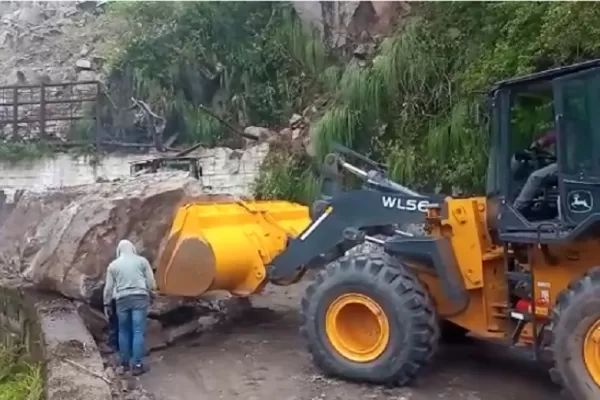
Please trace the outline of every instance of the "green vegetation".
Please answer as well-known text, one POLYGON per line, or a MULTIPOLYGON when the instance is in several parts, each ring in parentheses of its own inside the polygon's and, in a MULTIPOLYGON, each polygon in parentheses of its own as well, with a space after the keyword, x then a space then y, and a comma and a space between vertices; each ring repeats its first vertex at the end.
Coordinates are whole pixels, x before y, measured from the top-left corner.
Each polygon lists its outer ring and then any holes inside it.
MULTIPOLYGON (((413 15, 399 30, 380 45, 373 60, 365 67, 334 57, 315 34, 303 28, 289 2, 116 2, 110 8, 130 26, 109 55, 110 72, 115 79, 131 79, 136 97, 149 103, 156 112, 168 118, 168 132, 181 132, 179 144, 203 143, 209 145, 229 143, 236 136, 205 109, 238 128, 250 125, 276 127, 285 126, 293 112, 299 112, 316 100, 326 104, 312 127, 313 141, 320 157, 326 153, 332 141, 337 141, 389 164, 393 178, 421 190, 480 192, 483 186, 486 161, 488 157, 484 93, 494 81, 600 56, 600 4, 591 2, 434 2, 412 3, 413 15)), ((263 198, 281 197, 307 201, 316 193, 317 177, 308 157, 287 151, 266 161, 256 187, 257 194, 263 198)), ((548 103, 540 103, 533 112, 519 114, 517 123, 525 138, 537 135, 542 127, 540 115, 549 113, 548 103)), ((0 147, 0 159, 7 160, 37 157, 41 152, 35 146, 17 144, 0 147)), ((90 130, 83 126, 76 129, 86 138, 90 130)))
POLYGON ((322 43, 302 30, 300 23, 289 4, 272 2, 124 2, 115 4, 112 11, 126 20, 130 28, 109 60, 114 74, 128 73, 133 80, 137 97, 147 100, 156 110, 169 117, 172 129, 185 133, 184 141, 190 143, 202 142, 212 144, 226 140, 233 133, 213 117, 204 112, 200 106, 210 108, 212 112, 235 125, 279 126, 288 120, 294 111, 304 106, 309 94, 317 90, 327 56, 322 43))
MULTIPOLYGON (((306 107, 317 94, 325 92, 336 70, 326 68, 333 63, 323 44, 315 35, 302 28, 300 21, 289 3, 265 2, 170 2, 125 2, 115 4, 112 11, 126 20, 131 28, 109 58, 113 76, 129 75, 134 83, 135 95, 151 104, 154 110, 168 117, 170 130, 185 133, 177 140, 189 144, 201 142, 207 145, 222 144, 232 140, 233 133, 219 121, 204 111, 204 107, 234 126, 242 127, 251 125, 276 127, 286 125, 292 114, 306 107)), ((262 198, 286 198, 307 202, 315 193, 316 182, 309 170, 308 157, 286 152, 267 161, 262 175, 256 185, 257 194, 262 198)))
MULTIPOLYGON (((182 141, 190 143, 200 141, 209 145, 231 139, 231 132, 202 109, 201 105, 236 126, 258 125, 276 127, 284 125, 294 111, 299 112, 317 98, 328 100, 326 106, 311 133, 320 157, 334 140, 389 163, 392 177, 412 187, 425 190, 480 192, 483 186, 487 153, 487 142, 484 92, 494 82, 505 78, 600 56, 600 4, 580 2, 443 2, 411 3, 414 17, 378 47, 376 56, 366 68, 333 57, 315 35, 304 30, 289 3, 248 2, 244 3, 178 2, 173 3, 129 2, 116 4, 113 11, 126 19, 131 27, 110 58, 113 72, 132 76, 137 97, 145 99, 163 115, 169 116, 171 130, 185 133, 182 141)), ((263 198, 281 197, 307 201, 316 193, 317 179, 308 157, 285 151, 268 159, 256 186, 256 193, 263 198)), ((547 103, 538 105, 536 113, 520 113, 517 122, 524 138, 540 134, 539 114, 548 112, 547 103)))
POLYGON ((19 360, 14 350, 2 346, 0 349, 0 400, 41 400, 43 397, 43 379, 41 367, 30 365, 19 360))
POLYGON ((256 181, 253 191, 259 199, 286 199, 297 202, 307 204, 311 202, 318 196, 320 188, 320 182, 318 179, 318 174, 313 172, 311 165, 311 161, 307 155, 298 155, 285 150, 275 152, 271 152, 267 157, 263 163, 259 176, 256 181))
POLYGON ((34 160, 51 153, 51 149, 43 143, 10 142, 0 144, 0 161, 15 163, 13 162, 26 161, 34 160))
MULTIPOLYGON (((323 153, 332 140, 341 141, 357 150, 370 152, 374 157, 387 160, 393 177, 412 187, 448 192, 458 189, 469 192, 482 190, 487 156, 486 118, 480 118, 484 99, 482 94, 493 82, 506 78, 600 56, 600 24, 596 22, 600 12, 600 6, 595 3, 537 3, 532 2, 476 3, 416 3, 415 15, 419 15, 400 32, 387 40, 369 68, 359 70, 355 67, 347 68, 339 82, 334 103, 316 127, 315 136, 323 153)), ((523 135, 530 137, 540 133, 537 115, 523 115, 518 123, 523 135)))

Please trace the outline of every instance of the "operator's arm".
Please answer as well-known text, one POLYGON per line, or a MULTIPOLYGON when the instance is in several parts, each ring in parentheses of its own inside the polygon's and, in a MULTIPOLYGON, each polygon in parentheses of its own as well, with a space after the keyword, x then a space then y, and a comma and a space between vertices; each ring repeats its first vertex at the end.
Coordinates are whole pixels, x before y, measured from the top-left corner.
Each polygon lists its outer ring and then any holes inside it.
POLYGON ((105 307, 109 307, 111 303, 113 297, 114 283, 113 270, 112 265, 109 265, 108 270, 107 268, 106 280, 103 295, 103 303, 105 307))

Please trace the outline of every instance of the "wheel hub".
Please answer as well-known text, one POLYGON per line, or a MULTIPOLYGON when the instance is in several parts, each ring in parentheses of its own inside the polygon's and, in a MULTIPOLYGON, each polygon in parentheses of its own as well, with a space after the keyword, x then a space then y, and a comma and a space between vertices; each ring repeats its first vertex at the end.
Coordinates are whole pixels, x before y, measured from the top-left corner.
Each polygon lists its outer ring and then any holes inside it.
POLYGON ((589 374, 597 385, 600 386, 600 320, 594 323, 590 328, 587 333, 584 340, 583 351, 584 361, 589 374))
POLYGON ((337 352, 344 357, 355 362, 370 362, 375 360, 384 352, 388 345, 390 335, 389 330, 389 322, 382 308, 373 300, 367 296, 355 293, 349 293, 339 297, 332 302, 326 314, 326 331, 328 339, 337 352))

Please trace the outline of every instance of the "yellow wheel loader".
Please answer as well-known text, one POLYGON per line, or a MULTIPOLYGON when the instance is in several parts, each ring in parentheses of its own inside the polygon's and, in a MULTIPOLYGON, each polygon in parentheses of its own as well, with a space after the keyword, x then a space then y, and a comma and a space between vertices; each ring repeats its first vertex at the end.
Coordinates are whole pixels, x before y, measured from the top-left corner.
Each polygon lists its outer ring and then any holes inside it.
POLYGON ((307 270, 318 270, 302 301, 302 332, 315 363, 326 373, 346 379, 388 385, 408 385, 433 358, 441 335, 467 333, 516 348, 536 360, 553 362, 551 377, 578 400, 600 399, 600 268, 600 191, 600 59, 499 82, 488 92, 490 141, 487 194, 475 197, 449 197, 419 194, 387 178, 385 167, 342 147, 325 159, 323 197, 310 208, 286 202, 265 201, 187 205, 178 210, 168 243, 159 260, 158 281, 163 293, 194 297, 212 289, 227 290, 240 297, 259 292, 268 283, 283 285, 296 283, 307 270), (549 126, 557 132, 556 152, 527 149, 519 123, 524 106, 538 109, 545 100, 549 106, 549 126), (360 190, 341 191, 341 178, 346 171, 358 176, 365 182, 360 190), (536 194, 522 208, 513 204, 525 187, 536 194), (407 224, 425 224, 425 235, 412 235, 404 230, 407 224), (379 249, 367 252, 347 251, 367 241, 379 249), (542 177, 533 173, 555 163, 555 173, 542 177), (347 162, 353 156, 368 167, 363 169, 347 162))

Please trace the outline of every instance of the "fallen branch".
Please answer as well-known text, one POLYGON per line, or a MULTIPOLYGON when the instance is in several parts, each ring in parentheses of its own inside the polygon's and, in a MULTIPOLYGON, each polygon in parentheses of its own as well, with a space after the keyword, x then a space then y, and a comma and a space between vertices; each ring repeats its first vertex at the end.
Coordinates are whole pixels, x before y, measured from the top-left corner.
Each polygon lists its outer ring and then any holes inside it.
POLYGON ((202 147, 203 144, 201 143, 197 143, 190 147, 180 151, 175 154, 174 157, 183 157, 201 147, 202 147))
MULTIPOLYGON (((259 139, 258 135, 254 135, 246 133, 232 125, 232 124, 222 118, 204 106, 199 104, 198 108, 224 125, 236 134, 248 139, 258 141, 259 139)), ((123 110, 126 111, 130 111, 136 107, 140 107, 147 113, 155 118, 160 119, 163 123, 166 128, 166 120, 162 117, 153 112, 145 102, 136 99, 132 97, 132 105, 123 110)), ((119 109, 114 102, 111 97, 105 89, 105 94, 114 109, 119 110, 119 109)))
POLYGON ((90 369, 69 359, 66 358, 62 358, 63 361, 69 364, 90 375, 97 378, 102 380, 108 384, 111 385, 112 383, 109 379, 102 375, 90 370, 90 369))
POLYGON ((176 133, 169 137, 165 143, 165 147, 167 147, 168 148, 172 146, 175 141, 176 141, 179 136, 179 132, 176 132, 176 133))
POLYGON ((114 381, 112 381, 104 376, 95 372, 84 366, 69 359, 63 357, 61 360, 73 366, 83 372, 93 377, 100 379, 109 385, 109 387, 113 388, 116 393, 118 393, 119 399, 123 400, 123 396, 121 388, 116 385, 114 381))
POLYGON ((152 120, 151 123, 152 127, 153 145, 148 147, 155 147, 160 153, 170 149, 163 145, 163 140, 162 136, 167 124, 167 119, 155 113, 148 104, 143 101, 131 97, 132 104, 124 109, 119 109, 104 86, 102 89, 103 93, 113 108, 114 109, 120 111, 131 111, 136 108, 140 108, 148 115, 156 120, 160 120, 160 124, 155 124, 152 120))
POLYGON ((104 95, 110 103, 113 108, 114 109, 118 111, 130 111, 134 109, 137 105, 134 103, 124 109, 119 108, 113 100, 108 91, 103 84, 102 91, 104 95))
POLYGON ((167 122, 165 118, 154 113, 148 105, 144 102, 136 99, 132 97, 131 100, 137 105, 148 115, 156 120, 159 120, 161 123, 157 124, 153 121, 151 121, 152 132, 153 136, 153 140, 155 148, 160 152, 165 152, 165 147, 163 143, 163 134, 166 127, 166 122, 167 122))
POLYGON ((220 117, 207 108, 202 105, 197 106, 204 112, 210 116, 214 118, 227 127, 235 133, 245 138, 252 140, 259 140, 259 137, 256 135, 249 134, 242 131, 235 127, 231 124, 220 117))
POLYGON ((147 113, 153 117, 162 121, 162 122, 166 122, 165 118, 158 115, 152 111, 148 105, 148 104, 143 101, 132 98, 132 101, 137 104, 147 113))

